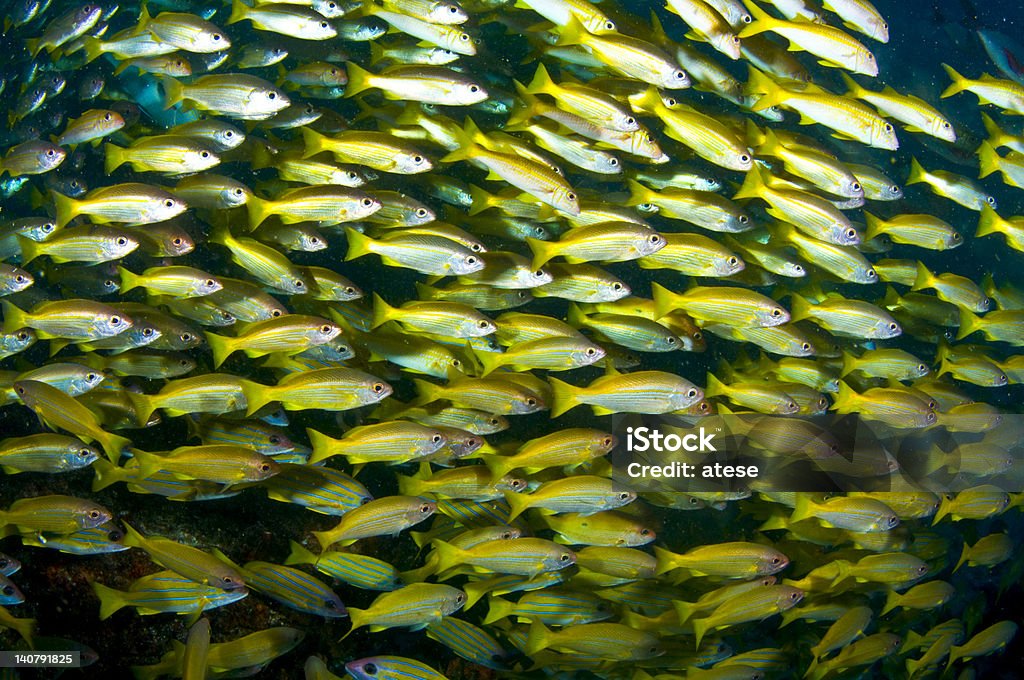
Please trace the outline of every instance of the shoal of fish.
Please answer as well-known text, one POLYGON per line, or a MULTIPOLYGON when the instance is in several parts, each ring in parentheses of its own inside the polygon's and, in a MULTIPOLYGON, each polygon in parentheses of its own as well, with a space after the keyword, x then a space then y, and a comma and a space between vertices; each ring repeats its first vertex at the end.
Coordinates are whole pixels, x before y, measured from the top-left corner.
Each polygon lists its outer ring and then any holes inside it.
MULTIPOLYGON (((996 240, 1015 264, 1024 250, 1024 217, 1007 216, 975 174, 1013 206, 1024 181, 1024 86, 950 63, 944 91, 885 82, 872 51, 889 49, 887 22, 868 0, 670 1, 647 18, 626 3, 579 0, 294 0, 217 3, 153 0, 149 5, 12 0, 3 16, 10 61, 0 84, 8 124, 2 134, 0 256, 3 409, 39 417, 37 432, 0 441, 0 464, 7 475, 92 474, 94 492, 118 483, 161 504, 259 494, 337 519, 335 527, 291 534, 291 552, 241 564, 201 537, 150 534, 89 497, 22 494, 0 513, 8 543, 87 556, 136 549, 152 560, 152 572, 133 581, 111 572, 92 584, 99 627, 114 615, 184 614, 191 627, 157 662, 91 650, 138 677, 241 677, 270 665, 312 678, 443 678, 434 659, 392 655, 387 630, 418 630, 482 672, 604 678, 931 677, 997 667, 1019 624, 997 614, 996 589, 1019 588, 1022 495, 987 482, 1019 465, 1021 426, 1005 409, 1007 388, 1024 379, 1024 292, 1009 281, 947 272, 944 251, 996 240), (900 431, 969 432, 971 444, 923 452, 928 471, 966 474, 967 489, 947 494, 909 483, 836 495, 779 492, 651 493, 612 480, 609 454, 619 445, 608 414, 682 414, 703 425, 727 413, 792 417, 794 425, 770 439, 765 455, 787 455, 807 423, 830 410, 900 431), (204 614, 247 597, 263 598, 349 636, 350 656, 295 659, 304 631, 278 626, 228 640, 204 614), (736 509, 763 524, 742 541, 700 532, 657 533, 654 516, 693 510, 714 526, 714 511, 736 509), (410 545, 405 565, 375 556, 359 543, 377 537, 410 545), (948 97, 977 98, 976 120, 950 120, 935 106, 948 97), (706 351, 723 361, 695 375, 677 353, 706 351), (306 410, 337 413, 303 432, 288 420, 306 410), (146 436, 173 421, 188 424, 188 441, 146 436), (392 494, 373 498, 359 477, 388 475, 392 494), (342 603, 358 590, 380 593, 362 609, 342 603), (937 167, 948 157, 966 158, 965 175, 937 167), (582 405, 595 415, 583 423, 562 416, 582 405)), ((2 557, 0 624, 27 649, 62 648, 19 616, 18 559, 2 557)))

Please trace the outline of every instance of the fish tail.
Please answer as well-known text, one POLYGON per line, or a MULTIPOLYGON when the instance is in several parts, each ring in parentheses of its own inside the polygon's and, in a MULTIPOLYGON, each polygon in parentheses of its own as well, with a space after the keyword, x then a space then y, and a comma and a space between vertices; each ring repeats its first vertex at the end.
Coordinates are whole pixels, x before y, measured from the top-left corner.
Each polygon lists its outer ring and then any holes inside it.
POLYGON ((79 215, 80 206, 78 201, 58 192, 51 190, 51 194, 55 204, 57 227, 62 228, 68 224, 74 218, 79 215))
POLYGON ((92 485, 92 491, 97 492, 113 484, 128 478, 127 470, 108 461, 101 458, 97 458, 92 465, 95 476, 92 485))
POLYGON ((804 298, 795 292, 790 295, 791 322, 795 322, 801 320, 811 317, 811 308, 810 303, 804 298))
POLYGON ((865 89, 858 84, 855 80, 847 74, 842 72, 839 74, 848 90, 844 96, 859 99, 863 97, 867 93, 865 89))
POLYGON ((558 416, 573 408, 581 403, 578 397, 579 388, 553 377, 549 377, 552 392, 551 417, 553 418, 558 416))
POLYGON ((439 573, 457 566, 462 562, 465 551, 440 539, 434 539, 431 544, 437 557, 437 561, 435 573, 439 573))
POLYGON ((690 619, 695 611, 695 606, 691 603, 679 600, 671 600, 676 613, 680 626, 690 619))
POLYGON ((341 640, 343 640, 353 633, 357 629, 365 625, 365 610, 349 607, 348 609, 348 613, 351 625, 350 630, 342 636, 341 640))
POLYGON ((885 604, 879 616, 883 616, 897 607, 900 602, 900 594, 894 590, 889 590, 887 594, 885 604))
POLYGON ((373 308, 372 319, 370 328, 374 329, 395 318, 396 308, 390 305, 384 300, 377 293, 373 293, 373 308))
POLYGON ((103 448, 106 455, 113 462, 118 461, 125 450, 133 444, 130 439, 103 430, 101 435, 96 438, 103 448))
POLYGON ((1004 142, 1005 134, 995 121, 985 113, 981 113, 982 122, 986 132, 989 136, 987 142, 997 149, 1004 142))
POLYGON ((323 135, 311 129, 307 126, 302 126, 301 129, 304 145, 303 159, 307 159, 323 151, 324 147, 323 142, 325 138, 323 135))
POLYGON ((746 95, 761 95, 750 107, 752 111, 757 112, 765 110, 784 102, 786 91, 768 75, 754 67, 750 67, 748 80, 745 87, 746 95))
POLYGON ((248 216, 249 230, 252 231, 262 224, 268 216, 268 207, 269 201, 260 198, 252 195, 246 203, 246 207, 248 216))
POLYGON ((400 495, 411 496, 418 495, 421 489, 421 481, 413 476, 401 475, 396 475, 400 495))
POLYGON ((145 426, 156 407, 151 396, 129 391, 124 392, 129 400, 136 417, 137 424, 141 427, 145 426))
POLYGON ((997 232, 1002 232, 1006 226, 1004 221, 992 207, 986 204, 981 211, 978 226, 975 235, 977 237, 987 236, 997 232))
POLYGON ((272 401, 271 391, 271 387, 247 380, 242 380, 241 383, 243 395, 245 396, 247 407, 247 415, 251 415, 271 401, 272 401))
POLYGON ((941 64, 952 81, 951 85, 944 90, 939 98, 948 98, 965 90, 970 85, 967 79, 950 66, 946 64, 941 64))
POLYGON ((443 387, 425 380, 413 378, 413 382, 419 396, 409 404, 412 406, 418 406, 430 403, 442 399, 443 387))
POLYGON ((634 206, 649 202, 652 191, 642 184, 632 179, 628 179, 627 184, 630 194, 628 199, 626 200, 625 205, 630 206, 634 206))
POLYGON ((508 519, 505 521, 509 524, 531 506, 531 499, 529 494, 523 494, 512 492, 505 492, 504 497, 510 508, 508 519))
POLYGON ((345 259, 347 261, 355 259, 371 253, 372 239, 350 227, 345 228, 348 244, 348 248, 345 259))
POLYGON ((2 306, 3 318, 3 331, 6 333, 11 333, 22 328, 26 327, 26 317, 25 312, 5 299, 0 302, 2 306))
POLYGON ((21 253, 21 264, 24 266, 44 253, 41 249, 41 244, 31 239, 18 235, 17 240, 21 253))
POLYGON ((983 141, 978 148, 977 153, 979 158, 980 168, 979 178, 983 178, 1000 170, 1000 166, 999 161, 1001 160, 994 147, 986 141, 983 141))
POLYGON ((414 583, 421 583, 434 574, 437 573, 436 566, 437 563, 436 554, 432 552, 428 557, 422 567, 415 569, 399 573, 403 583, 409 584, 414 583))
POLYGON ((839 389, 834 397, 832 409, 840 413, 849 412, 855 401, 858 395, 848 384, 841 380, 839 382, 839 389))
POLYGON ((120 279, 120 288, 121 292, 127 292, 141 285, 139 277, 129 270, 118 265, 117 269, 120 279))
POLYGON ((587 324, 587 317, 575 302, 569 302, 569 304, 566 316, 566 322, 571 326, 578 328, 584 328, 587 324))
POLYGON ((204 332, 204 335, 210 347, 213 357, 213 368, 218 369, 228 357, 234 352, 233 339, 215 334, 210 332, 204 332))
POLYGON ((291 550, 284 563, 286 565, 311 564, 315 564, 318 560, 317 556, 293 539, 290 543, 291 550))
POLYGON ((490 202, 490 195, 479 186, 470 184, 469 186, 472 203, 468 212, 470 216, 477 214, 493 207, 490 202))
POLYGON ((309 463, 314 464, 336 455, 337 451, 332 451, 334 439, 322 433, 307 427, 306 431, 313 451, 310 456, 309 463))
POLYGON ((514 101, 510 115, 506 125, 506 129, 512 128, 527 122, 532 118, 539 113, 543 105, 537 97, 532 94, 518 81, 513 81, 518 96, 514 101))
POLYGON ((556 45, 563 46, 585 44, 586 39, 589 34, 586 29, 576 16, 570 13, 568 20, 564 26, 556 27, 558 34, 556 45))
POLYGON ((676 569, 678 565, 676 563, 676 554, 668 550, 654 545, 654 549, 656 560, 656 565, 655 574, 660 575, 676 569))
POLYGON ((335 543, 333 536, 333 530, 328 530, 322 531, 311 532, 321 546, 321 551, 326 551, 329 547, 335 543))
POLYGON ((164 76, 161 80, 163 87, 165 96, 164 101, 164 109, 166 110, 171 108, 184 100, 184 85, 175 79, 169 76, 164 76))
POLYGON ((496 596, 490 596, 488 599, 488 611, 483 621, 483 625, 488 625, 501 620, 511 615, 515 609, 515 604, 509 601, 496 596))
MULTIPOLYGON (((808 494, 797 494, 794 509, 789 519, 789 524, 793 524, 809 518, 813 516, 813 510, 811 506, 810 497, 808 494)), ((845 384, 840 382, 841 387, 845 384)))
POLYGON ((675 293, 657 283, 652 283, 652 295, 654 303, 654 308, 656 320, 664 317, 677 308, 675 301, 675 293))
POLYGON ((765 182, 760 170, 756 167, 747 172, 743 183, 738 191, 733 197, 734 200, 745 199, 751 199, 760 197, 765 186, 765 182))
POLYGON ((857 369, 857 357, 846 351, 842 351, 842 365, 840 371, 840 377, 843 377, 857 369))
POLYGON ((134 450, 133 455, 139 461, 138 474, 138 480, 146 479, 160 471, 162 463, 162 459, 158 456, 152 453, 138 450, 134 450))
POLYGON ((463 608, 463 611, 467 611, 477 603, 487 592, 488 585, 486 581, 481 581, 469 582, 462 586, 462 589, 466 595, 466 603, 463 608))
POLYGON ((372 83, 373 74, 351 62, 346 62, 346 70, 348 82, 345 88, 344 97, 348 98, 366 90, 375 87, 372 83))
POLYGON ((866 224, 866 229, 865 236, 867 240, 872 240, 882 233, 883 233, 885 222, 876 216, 865 210, 863 213, 866 224))
POLYGON ((960 307, 959 316, 959 320, 960 324, 956 338, 958 341, 972 334, 977 331, 982 330, 983 324, 983 320, 968 309, 964 307, 960 307))
POLYGON ((745 3, 750 11, 753 21, 742 29, 738 35, 740 39, 746 38, 766 32, 778 27, 783 22, 771 16, 755 3, 745 3))
POLYGON ((370 41, 370 65, 376 65, 385 59, 383 47, 375 41, 370 41))
MULTIPOLYGON (((101 56, 103 53, 102 41, 98 38, 90 36, 85 36, 83 40, 83 46, 86 64, 90 63, 101 56)), ((126 61, 123 65, 127 65, 126 61)))
POLYGON ((239 0, 233 0, 232 3, 230 15, 226 22, 228 24, 236 23, 248 18, 248 14, 249 7, 247 6, 239 0))
POLYGON ((91 584, 93 589, 100 601, 100 620, 105 620, 124 607, 129 603, 122 592, 93 581, 91 584))
POLYGON ((934 280, 934 276, 923 263, 917 261, 916 268, 916 277, 914 283, 911 288, 911 291, 917 291, 929 288, 931 287, 934 280))
POLYGON ((440 159, 440 162, 448 163, 470 159, 470 153, 477 145, 476 139, 482 137, 482 134, 477 126, 471 118, 467 117, 465 121, 463 129, 453 128, 452 132, 455 139, 459 146, 440 159))
POLYGON ((701 642, 708 629, 708 618, 703 618, 701 619, 696 619, 692 620, 692 625, 694 629, 694 633, 696 642, 695 648, 699 650, 701 642))
POLYGON ((127 158, 127 154, 124 148, 108 142, 104 144, 105 160, 105 173, 108 175, 112 174, 115 170, 126 162, 127 158))
POLYGON ((525 646, 523 651, 528 656, 532 656, 550 645, 552 636, 551 631, 538 620, 534 619, 531 623, 525 646))
POLYGON ((550 94, 558 89, 543 63, 539 65, 532 79, 525 89, 529 94, 538 94, 543 93, 550 94))
POLYGON ((927 181, 926 174, 927 174, 922 165, 917 161, 916 157, 911 157, 911 166, 907 181, 906 182, 907 185, 925 182, 927 181))
POLYGON ((706 397, 721 396, 726 396, 728 389, 715 375, 708 371, 706 378, 706 387, 704 391, 706 397))
POLYGON ((952 573, 955 573, 968 559, 970 555, 970 546, 965 543, 960 557, 957 563, 954 568, 952 573))
POLYGON ((499 352, 482 351, 474 349, 473 354, 479 363, 482 370, 479 377, 485 377, 501 366, 505 365, 505 353, 499 352))
POLYGON ((530 237, 526 237, 525 242, 533 253, 532 270, 538 270, 546 263, 554 257, 558 255, 558 246, 557 242, 550 242, 537 239, 530 237))

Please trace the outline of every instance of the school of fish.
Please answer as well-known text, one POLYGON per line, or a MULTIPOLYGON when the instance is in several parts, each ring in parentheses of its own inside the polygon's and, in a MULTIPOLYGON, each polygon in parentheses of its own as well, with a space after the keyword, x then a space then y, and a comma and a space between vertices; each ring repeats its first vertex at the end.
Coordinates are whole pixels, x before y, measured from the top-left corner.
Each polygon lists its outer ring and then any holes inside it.
MULTIPOLYGON (((667 0, 667 5, 585 0, 152 0, 147 3, 13 0, 2 10, 8 63, 0 73, 0 264, 3 509, 0 584, 2 647, 41 651, 77 650, 106 677, 279 677, 429 680, 448 677, 596 677, 616 680, 1012 677, 1019 614, 999 598, 1021 596, 1021 394, 1024 366, 1024 286, 1012 285, 1024 256, 1024 143, 1024 87, 948 59, 932 88, 886 81, 874 53, 892 49, 885 17, 867 0, 667 0), (782 492, 761 478, 738 490, 684 493, 632 488, 611 466, 627 415, 673 415, 706 428, 740 416, 761 455, 779 460, 825 441, 822 416, 852 416, 892 438, 923 436, 912 480, 896 450, 848 493, 782 492), (52 636, 47 593, 19 590, 19 570, 52 550, 95 570, 78 592, 93 616, 80 629, 117 631, 108 649, 52 636), (213 539, 187 520, 158 533, 138 521, 130 506, 240 508, 259 505, 273 550, 213 539), (303 624, 254 627, 225 617, 254 600, 303 624), (1010 275, 944 250, 1000 253, 1010 275), (103 568, 131 550, 142 570, 103 568), (182 616, 177 636, 149 622, 182 616), (124 652, 150 631, 149 656, 124 652), (972 114, 959 121, 939 111, 948 102, 972 114), (281 503, 300 513, 272 524, 281 503)), ((245 527, 231 509, 219 516, 226 536, 245 527)))

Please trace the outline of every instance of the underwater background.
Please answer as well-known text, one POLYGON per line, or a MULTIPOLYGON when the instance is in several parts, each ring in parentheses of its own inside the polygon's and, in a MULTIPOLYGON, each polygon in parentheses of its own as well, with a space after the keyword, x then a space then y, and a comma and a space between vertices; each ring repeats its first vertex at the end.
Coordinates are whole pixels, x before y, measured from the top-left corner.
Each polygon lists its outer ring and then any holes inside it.
POLYGON ((295 2, 242 8, 219 2, 84 3, 5 0, 0 238, 2 300, 0 440, 2 553, 21 567, 5 576, 0 650, 82 650, 82 670, 11 670, 2 677, 429 677, 786 678, 1021 677, 1022 475, 1024 302, 1024 147, 1024 9, 1012 1, 874 2, 887 25, 884 44, 839 17, 869 3, 765 2, 749 24, 706 11, 752 3, 656 2, 295 2), (652 488, 623 476, 625 428, 641 416, 668 415, 665 428, 710 428, 743 459, 802 472, 725 488, 652 488), (724 54, 793 7, 844 33, 793 33, 813 51, 788 51, 784 24, 757 35, 758 53, 724 54), (850 92, 842 72, 867 90, 922 98, 853 105, 849 94, 799 112, 795 95, 850 92), (867 428, 878 448, 863 468, 831 467, 836 450, 855 460, 852 429, 867 428), (991 73, 997 92, 950 94, 946 63, 969 80, 991 73), (157 585, 149 606, 131 604, 142 578, 167 569, 178 594, 157 585), (956 129, 955 143, 903 121, 898 108, 956 129), (906 228, 867 227, 865 216, 925 215, 906 228), (709 18, 710 33, 688 32, 678 8, 709 18), (844 172, 864 184, 859 196, 829 191, 844 172), (979 179, 981 145, 995 147, 998 170, 979 179), (823 318, 814 309, 836 300, 869 303, 823 318), (210 650, 187 638, 197 620, 209 621, 210 650), (757 321, 776 304, 788 315, 782 326, 757 321), (899 149, 870 134, 889 120, 899 149), (830 240, 835 224, 853 226, 856 239, 830 240), (111 331, 111 314, 134 320, 133 331, 111 331), (841 491, 819 484, 814 471, 832 471, 841 491), (760 327, 793 329, 782 337, 743 333, 760 327), (912 158, 933 175, 911 185, 912 158), (694 87, 662 87, 680 69, 694 87), (552 87, 535 87, 539 64, 551 74, 552 87), (768 152, 770 129, 789 153, 768 152), (852 65, 867 49, 878 69, 852 65), (832 136, 844 124, 867 136, 832 136), (610 113, 635 115, 628 130, 610 113), (969 313, 978 332, 960 334, 969 313))

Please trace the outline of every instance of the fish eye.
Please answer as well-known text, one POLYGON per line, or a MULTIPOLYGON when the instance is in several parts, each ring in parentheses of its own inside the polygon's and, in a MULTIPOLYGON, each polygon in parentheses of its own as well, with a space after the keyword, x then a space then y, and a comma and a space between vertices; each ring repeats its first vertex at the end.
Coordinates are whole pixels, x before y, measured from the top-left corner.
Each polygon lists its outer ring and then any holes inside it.
POLYGON ((324 603, 325 608, 330 609, 337 609, 337 604, 335 601, 331 600, 325 600, 324 603))
POLYGON ((609 20, 604 23, 604 28, 609 31, 613 31, 616 29, 616 25, 611 21, 609 20))
POLYGON ((428 214, 427 210, 423 208, 418 208, 415 213, 418 217, 426 217, 428 214))
POLYGON ((210 157, 210 153, 209 152, 204 150, 200 152, 200 157, 205 159, 210 157))
POLYGON ((867 278, 872 279, 873 279, 877 278, 877 274, 874 269, 868 269, 867 271, 866 269, 866 274, 867 278))
POLYGON ((652 136, 648 133, 644 135, 644 141, 648 143, 652 143, 654 141, 653 140, 652 136))
POLYGON ((412 158, 414 164, 419 164, 423 163, 424 159, 421 155, 414 155, 412 158))
POLYGON ((465 600, 465 596, 464 594, 460 592, 459 594, 455 596, 455 600, 457 604, 462 604, 465 600))
POLYGON ((324 21, 320 23, 320 27, 324 29, 328 28, 329 26, 328 22, 324 21))
POLYGON ((738 216, 737 221, 741 224, 745 224, 749 223, 749 217, 746 215, 742 215, 738 216))
POLYGON ((747 154, 743 154, 739 156, 739 158, 740 162, 745 164, 751 161, 751 157, 747 154))
POLYGON ((589 356, 594 356, 596 353, 596 349, 592 347, 588 347, 585 351, 586 355, 589 356))
POLYGON ((952 240, 954 241, 958 241, 962 240, 962 238, 960 234, 955 232, 952 236, 952 240))
POLYGON ((475 93, 479 91, 479 87, 475 85, 470 85, 468 90, 472 93, 475 93))
POLYGON ((529 406, 534 406, 538 403, 536 399, 532 397, 528 397, 527 399, 526 397, 525 403, 529 406))
POLYGON ((790 594, 790 598, 794 600, 796 600, 800 598, 800 593, 798 592, 794 592, 790 594))
POLYGON ((694 388, 690 388, 687 392, 687 397, 693 398, 697 396, 697 390, 694 388))
POLYGON ((373 199, 367 197, 367 198, 362 199, 361 204, 365 207, 369 207, 373 205, 373 199))
POLYGON ((95 373, 89 372, 85 377, 87 382, 92 382, 97 380, 99 376, 95 373))
POLYGON ((888 325, 889 330, 894 331, 898 330, 899 328, 898 324, 894 322, 888 325))
POLYGON ((989 205, 993 205, 993 207, 996 203, 995 197, 989 196, 987 198, 986 196, 986 201, 989 205))
POLYGON ((385 389, 384 383, 377 382, 372 385, 373 392, 378 394, 382 393, 385 389))
POLYGON ((102 516, 101 515, 100 511, 96 509, 92 509, 88 512, 88 516, 92 519, 98 519, 102 516))
POLYGON ((732 256, 728 258, 727 262, 730 266, 734 266, 738 265, 738 258, 734 256, 732 256))
POLYGON ((567 199, 571 201, 575 201, 577 198, 576 194, 573 192, 567 192, 566 197, 567 199))
POLYGON ((563 553, 559 555, 559 561, 563 563, 567 563, 572 560, 571 559, 571 555, 567 553, 563 553))
POLYGON ((56 152, 52 149, 47 149, 46 154, 47 156, 52 158, 54 156, 56 152))
POLYGON ((20 332, 16 335, 18 339, 24 341, 28 339, 29 338, 29 334, 25 332, 20 332))
POLYGON ((182 244, 182 239, 179 237, 175 237, 177 238, 172 239, 172 244, 176 246, 181 246, 182 244))
POLYGON ((678 70, 673 73, 673 78, 677 80, 683 80, 686 78, 686 74, 682 71, 678 70))
POLYGON ((268 439, 269 443, 276 445, 280 443, 281 439, 278 435, 274 434, 275 435, 270 435, 268 439))
POLYGON ((223 37, 218 33, 213 33, 211 37, 214 42, 220 41, 223 37))
POLYGON ((901 190, 899 186, 897 185, 892 185, 889 189, 891 193, 896 194, 900 192, 901 190))
POLYGON ((668 336, 665 340, 667 344, 671 345, 676 343, 676 338, 672 336, 668 336))
POLYGON ((5 585, 3 589, 3 593, 8 596, 13 595, 15 591, 14 590, 13 586, 9 585, 5 585))
POLYGON ((616 291, 620 291, 623 287, 621 283, 617 282, 616 282, 612 284, 612 289, 616 291))
POLYGON ((643 536, 647 536, 651 534, 651 533, 650 529, 646 528, 642 528, 639 533, 643 536))
POLYGON ((893 128, 891 124, 887 123, 886 122, 883 126, 884 131, 887 132, 892 132, 893 128))
POLYGON ((110 121, 112 118, 111 114, 110 113, 106 113, 104 116, 104 120, 106 121, 110 121))
POLYGON ((469 35, 465 33, 461 33, 459 36, 459 40, 462 42, 466 42, 470 40, 470 36, 469 35))
POLYGON ((142 330, 143 337, 149 337, 153 335, 155 331, 152 327, 147 327, 142 330))
POLYGON ((115 241, 117 245, 122 246, 126 245, 127 244, 127 240, 126 238, 122 236, 123 237, 118 237, 115 241))
POLYGON ((800 347, 804 351, 810 351, 813 347, 809 344, 811 343, 803 342, 800 347))
POLYGON ((333 328, 329 325, 325 324, 320 327, 320 332, 325 334, 329 333, 332 329, 333 328))
POLYGON ((267 94, 268 98, 272 100, 276 99, 277 96, 275 92, 272 91, 267 94))
POLYGON ((771 316, 778 318, 782 315, 782 311, 778 308, 773 308, 771 311, 771 316))
POLYGON ((22 386, 20 386, 15 388, 17 393, 20 395, 24 395, 26 392, 25 388, 22 386))
POLYGON ((926 421, 930 423, 935 421, 936 419, 936 414, 933 412, 929 412, 926 416, 926 421))
POLYGON ((772 558, 771 563, 774 565, 780 564, 781 560, 778 556, 776 556, 772 558))
POLYGON ((629 499, 630 497, 630 492, 620 492, 618 495, 618 499, 624 501, 629 499))
POLYGON ((997 384, 1001 385, 1006 383, 1008 379, 1006 375, 1004 374, 1000 374, 996 379, 997 384))
POLYGON ((164 206, 168 208, 170 208, 174 207, 175 203, 176 202, 172 199, 166 199, 164 202, 164 206))
POLYGON ((122 321, 122 319, 118 316, 112 316, 110 319, 110 324, 114 326, 116 326, 121 325, 122 321))
POLYGON ((280 317, 282 315, 282 311, 278 309, 275 309, 271 311, 271 316, 274 318, 280 317))
POLYGON ((234 135, 233 131, 229 130, 227 130, 223 133, 225 137, 229 139, 233 137, 234 135))
POLYGON ((699 331, 695 331, 692 335, 693 340, 698 340, 698 341, 703 339, 703 334, 699 331))
POLYGON ((618 159, 614 157, 610 157, 608 161, 609 165, 613 167, 620 165, 618 159))
POLYGON ((259 466, 259 470, 262 472, 268 472, 272 469, 268 463, 263 463, 259 466))
POLYGON ((21 274, 17 274, 14 279, 16 283, 21 283, 27 280, 25 276, 21 274))
POLYGON ((477 258, 476 258, 472 256, 468 256, 465 260, 467 264, 474 265, 477 263, 477 258))
POLYGON ((183 332, 179 337, 182 341, 186 343, 191 342, 193 338, 192 334, 188 332, 183 332))

